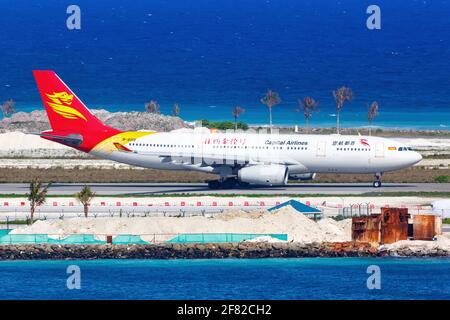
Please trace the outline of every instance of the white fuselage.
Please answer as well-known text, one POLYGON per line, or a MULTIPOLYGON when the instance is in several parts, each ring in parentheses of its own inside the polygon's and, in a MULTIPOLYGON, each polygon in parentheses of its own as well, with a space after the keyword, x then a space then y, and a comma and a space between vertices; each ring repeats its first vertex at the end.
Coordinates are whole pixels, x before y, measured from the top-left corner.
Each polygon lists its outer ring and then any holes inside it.
POLYGON ((193 170, 214 173, 222 175, 234 175, 241 167, 263 164, 274 164, 287 166, 290 174, 313 173, 379 173, 406 168, 413 165, 422 159, 421 155, 400 143, 389 139, 370 136, 279 134, 270 134, 201 132, 190 131, 188 132, 151 133, 124 145, 129 151, 115 151, 106 153, 96 151, 90 152, 97 156, 128 164, 149 168, 173 170, 193 170))

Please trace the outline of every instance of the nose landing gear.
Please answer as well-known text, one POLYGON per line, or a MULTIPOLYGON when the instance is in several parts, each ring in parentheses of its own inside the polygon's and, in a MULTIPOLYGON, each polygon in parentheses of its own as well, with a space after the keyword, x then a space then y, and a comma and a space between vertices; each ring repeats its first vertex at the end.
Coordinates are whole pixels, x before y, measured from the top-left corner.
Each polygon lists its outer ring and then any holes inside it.
POLYGON ((376 173, 374 176, 375 181, 373 182, 373 186, 374 188, 378 188, 382 186, 381 179, 382 173, 376 173))

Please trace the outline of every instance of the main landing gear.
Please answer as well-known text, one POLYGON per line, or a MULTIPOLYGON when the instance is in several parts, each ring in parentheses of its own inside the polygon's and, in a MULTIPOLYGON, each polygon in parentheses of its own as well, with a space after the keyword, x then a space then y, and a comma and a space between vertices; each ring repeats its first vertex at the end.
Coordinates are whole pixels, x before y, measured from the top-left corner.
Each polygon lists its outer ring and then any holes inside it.
POLYGON ((376 173, 374 176, 375 181, 373 182, 373 186, 374 188, 378 188, 382 186, 381 179, 382 173, 376 173))
POLYGON ((237 178, 235 177, 230 177, 228 178, 217 180, 213 180, 207 181, 208 185, 209 188, 214 190, 219 189, 231 189, 237 186, 244 186, 247 184, 239 182, 237 178))

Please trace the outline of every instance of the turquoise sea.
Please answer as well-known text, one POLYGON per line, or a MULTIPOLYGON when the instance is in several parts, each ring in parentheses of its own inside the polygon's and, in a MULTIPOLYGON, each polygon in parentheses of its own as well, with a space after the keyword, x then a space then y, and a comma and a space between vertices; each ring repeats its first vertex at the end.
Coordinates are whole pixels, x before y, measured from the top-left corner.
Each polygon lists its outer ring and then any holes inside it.
POLYGON ((450 299, 450 259, 356 258, 306 258, 304 259, 271 259, 183 260, 114 260, 76 261, 0 261, 0 299, 450 299), (81 289, 67 289, 67 268, 71 265, 79 266, 81 289), (367 279, 372 274, 367 273, 368 266, 379 266, 381 289, 368 290, 367 279))
POLYGON ((69 31, 66 26, 68 2, 56 0, 0 0, 1 17, 0 22, 0 60, 2 64, 0 75, 0 103, 10 98, 15 99, 18 112, 43 108, 30 70, 37 69, 54 69, 88 106, 116 111, 144 110, 144 102, 154 99, 160 103, 162 112, 169 114, 175 101, 181 105, 181 117, 190 121, 201 119, 232 120, 231 109, 238 104, 247 110, 239 119, 252 124, 268 124, 268 110, 258 101, 269 87, 279 92, 283 102, 274 107, 274 123, 281 125, 304 124, 303 115, 294 111, 298 99, 308 94, 319 101, 320 112, 312 115, 310 126, 334 126, 336 112, 331 91, 345 84, 353 89, 355 98, 343 108, 342 125, 349 127, 367 126, 367 105, 376 99, 380 106, 380 114, 373 124, 382 127, 436 129, 449 130, 450 124, 450 2, 445 0, 425 1, 400 1, 376 0, 381 10, 381 30, 370 30, 366 28, 367 7, 374 3, 364 0, 275 0, 188 0, 184 1, 146 0, 127 1, 119 0, 77 1, 81 11, 81 30, 69 31))

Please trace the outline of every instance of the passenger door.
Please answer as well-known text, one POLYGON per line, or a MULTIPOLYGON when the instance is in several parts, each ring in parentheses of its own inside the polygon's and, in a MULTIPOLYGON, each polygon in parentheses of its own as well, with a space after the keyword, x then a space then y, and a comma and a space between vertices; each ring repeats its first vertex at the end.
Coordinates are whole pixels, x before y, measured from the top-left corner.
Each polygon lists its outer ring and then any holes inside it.
POLYGON ((375 157, 378 158, 383 158, 384 156, 384 143, 382 142, 377 142, 375 145, 375 157))
POLYGON ((319 157, 325 157, 326 155, 326 141, 318 141, 317 143, 316 156, 319 157))

